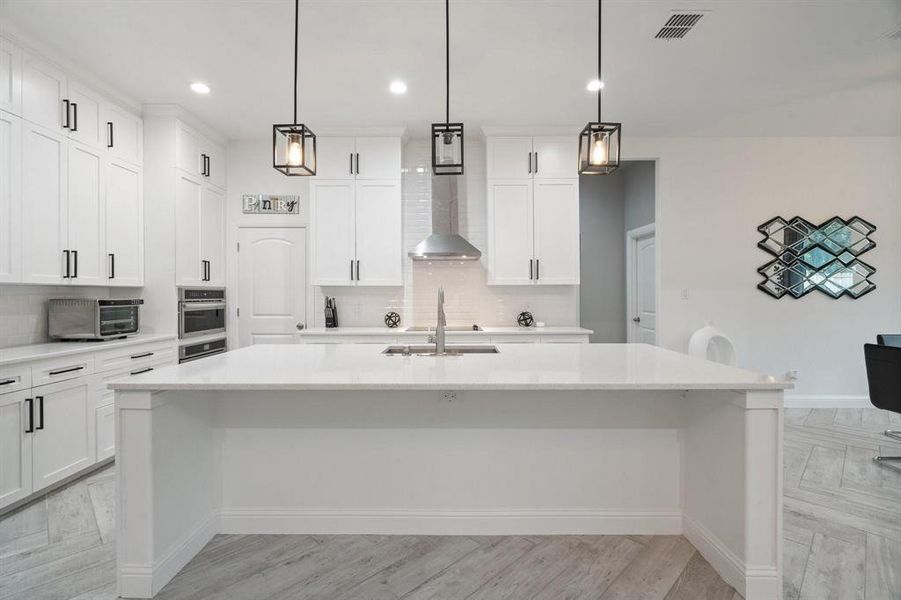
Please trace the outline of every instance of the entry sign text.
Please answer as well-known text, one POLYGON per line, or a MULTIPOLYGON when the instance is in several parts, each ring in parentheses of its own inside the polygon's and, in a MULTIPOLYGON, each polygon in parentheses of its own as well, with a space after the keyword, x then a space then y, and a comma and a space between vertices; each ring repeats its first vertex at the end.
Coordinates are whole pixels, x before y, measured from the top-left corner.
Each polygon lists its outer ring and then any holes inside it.
POLYGON ((299 207, 299 197, 291 195, 265 195, 261 194, 255 195, 247 194, 243 196, 243 213, 248 214, 300 214, 299 207))

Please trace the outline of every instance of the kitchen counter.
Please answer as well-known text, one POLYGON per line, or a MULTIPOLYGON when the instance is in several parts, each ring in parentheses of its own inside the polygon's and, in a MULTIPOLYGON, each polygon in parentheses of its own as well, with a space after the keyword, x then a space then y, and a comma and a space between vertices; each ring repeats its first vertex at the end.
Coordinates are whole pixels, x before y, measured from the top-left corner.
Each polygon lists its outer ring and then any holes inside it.
POLYGON ((175 334, 139 334, 118 340, 79 342, 69 342, 59 341, 0 349, 0 367, 13 364, 66 356, 90 352, 95 352, 141 344, 165 341, 175 341, 177 337, 175 334))
MULTIPOLYGON (((582 327, 566 326, 520 327, 483 327, 481 331, 448 331, 448 335, 459 336, 470 336, 513 335, 591 335, 593 331, 582 327)), ((297 336, 316 336, 323 335, 346 336, 391 336, 400 337, 429 335, 428 331, 408 331, 401 327, 396 328, 380 327, 345 327, 329 328, 318 327, 309 328, 296 332, 297 336)))

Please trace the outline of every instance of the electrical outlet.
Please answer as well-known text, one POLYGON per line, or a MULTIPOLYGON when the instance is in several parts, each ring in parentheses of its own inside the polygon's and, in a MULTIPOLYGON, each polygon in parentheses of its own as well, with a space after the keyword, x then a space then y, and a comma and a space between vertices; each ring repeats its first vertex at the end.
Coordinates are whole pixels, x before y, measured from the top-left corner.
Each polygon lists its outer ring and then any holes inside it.
POLYGON ((442 393, 442 399, 446 401, 453 401, 457 399, 457 393, 454 391, 446 391, 442 393))
POLYGON ((684 287, 681 291, 681 299, 684 300, 688 300, 689 298, 689 289, 684 287))

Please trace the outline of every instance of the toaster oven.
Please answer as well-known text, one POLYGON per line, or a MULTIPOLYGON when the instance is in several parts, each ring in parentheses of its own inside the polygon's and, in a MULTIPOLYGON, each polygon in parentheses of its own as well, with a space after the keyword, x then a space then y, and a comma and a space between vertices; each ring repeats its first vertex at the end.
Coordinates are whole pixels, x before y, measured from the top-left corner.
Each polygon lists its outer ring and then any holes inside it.
POLYGON ((139 333, 140 321, 139 309, 143 303, 143 299, 84 299, 50 299, 49 304, 49 336, 54 339, 67 340, 101 340, 122 338, 139 333))

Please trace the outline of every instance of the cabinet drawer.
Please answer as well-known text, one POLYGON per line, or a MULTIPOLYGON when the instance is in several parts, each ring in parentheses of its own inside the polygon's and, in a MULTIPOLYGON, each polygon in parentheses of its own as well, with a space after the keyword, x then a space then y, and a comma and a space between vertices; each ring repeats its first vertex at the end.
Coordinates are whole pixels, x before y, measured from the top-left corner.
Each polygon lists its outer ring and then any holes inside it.
POLYGON ((31 386, 31 368, 27 365, 13 365, 6 367, 0 367, 0 394, 4 394, 29 389, 31 386))
POLYGON ((491 343, 535 343, 539 342, 539 335, 509 334, 507 335, 491 335, 491 343))
POLYGON ((31 378, 33 387, 64 381, 92 374, 94 370, 93 356, 89 354, 82 354, 74 356, 47 360, 31 363, 31 378))
POLYGON ((163 367, 173 365, 177 363, 174 352, 168 353, 163 359, 157 354, 157 360, 137 365, 133 365, 125 369, 95 374, 93 382, 96 391, 95 405, 98 407, 113 405, 115 392, 108 387, 111 382, 121 380, 163 367))
POLYGON ((175 342, 164 342, 144 345, 139 345, 99 352, 94 355, 95 371, 101 373, 124 370, 168 358, 174 357, 175 351, 175 342))
POLYGON ((588 335, 576 334, 551 334, 539 336, 541 343, 588 343, 589 339, 588 335))
POLYGON ((396 343, 396 338, 392 336, 365 336, 343 335, 339 336, 333 335, 308 335, 304 336, 299 336, 299 343, 310 344, 345 344, 349 343, 358 344, 384 344, 388 345, 396 343))

